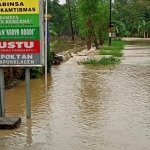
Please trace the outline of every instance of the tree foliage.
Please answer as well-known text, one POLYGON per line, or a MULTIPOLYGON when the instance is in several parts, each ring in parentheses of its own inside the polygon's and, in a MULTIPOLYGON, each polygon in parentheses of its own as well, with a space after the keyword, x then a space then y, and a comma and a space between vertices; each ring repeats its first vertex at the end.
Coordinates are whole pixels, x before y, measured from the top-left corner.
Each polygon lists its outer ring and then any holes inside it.
POLYGON ((125 36, 127 32, 132 36, 135 34, 142 37, 146 37, 146 33, 149 34, 147 25, 150 20, 150 1, 148 0, 115 0, 114 6, 113 9, 113 18, 117 24, 117 26, 118 34, 121 36, 125 36))
POLYGON ((92 0, 94 1, 88 0, 78 0, 77 3, 78 21, 79 32, 85 39, 86 37, 87 49, 90 49, 91 47, 91 42, 93 41, 96 47, 98 47, 98 40, 100 45, 103 38, 104 39, 106 37, 108 30, 108 23, 109 15, 108 11, 109 9, 108 4, 110 4, 106 1, 100 0, 92 0))
POLYGON ((53 15, 52 16, 51 21, 50 28, 54 31, 59 35, 64 34, 70 34, 71 32, 70 22, 68 21, 72 20, 72 23, 74 34, 79 34, 82 38, 86 39, 87 46, 87 50, 91 48, 91 43, 93 42, 97 48, 99 44, 101 44, 104 39, 108 37, 108 32, 109 8, 109 1, 99 0, 70 0, 69 3, 69 7, 68 6, 68 4, 60 5, 57 0, 52 1, 50 0, 49 3, 48 12, 53 15), (69 13, 68 8, 69 8, 71 9, 71 19, 69 19, 69 13))

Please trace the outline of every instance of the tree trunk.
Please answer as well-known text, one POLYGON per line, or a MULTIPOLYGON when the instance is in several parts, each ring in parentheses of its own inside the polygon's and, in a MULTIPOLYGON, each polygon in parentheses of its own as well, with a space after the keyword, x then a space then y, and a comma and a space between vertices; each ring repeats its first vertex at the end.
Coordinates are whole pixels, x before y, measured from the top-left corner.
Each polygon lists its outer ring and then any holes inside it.
POLYGON ((91 48, 91 39, 89 38, 86 39, 87 50, 90 50, 91 48))
POLYGON ((102 45, 104 44, 104 40, 100 38, 99 40, 99 44, 102 45))
POLYGON ((104 43, 104 42, 101 36, 101 29, 99 29, 99 45, 103 45, 104 43))
POLYGON ((86 26, 88 30, 88 35, 86 40, 87 48, 89 51, 91 49, 92 37, 92 28, 91 19, 87 18, 86 26))
POLYGON ((98 49, 98 45, 99 47, 97 40, 97 38, 95 34, 93 26, 92 25, 93 36, 94 42, 96 49, 98 49))
POLYGON ((2 117, 2 109, 1 98, 0 99, 0 117, 2 117))
POLYGON ((70 1, 68 0, 67 0, 68 6, 69 15, 70 23, 71 35, 73 41, 74 39, 73 26, 72 23, 72 18, 70 5, 70 1))

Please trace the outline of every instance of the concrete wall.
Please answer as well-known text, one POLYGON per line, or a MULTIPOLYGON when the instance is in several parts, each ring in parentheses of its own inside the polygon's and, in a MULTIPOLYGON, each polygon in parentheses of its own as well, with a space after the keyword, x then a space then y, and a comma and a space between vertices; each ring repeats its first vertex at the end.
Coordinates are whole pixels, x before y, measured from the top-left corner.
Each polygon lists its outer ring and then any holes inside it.
POLYGON ((74 54, 77 54, 77 52, 80 52, 84 50, 85 48, 86 50, 85 46, 80 46, 82 47, 77 47, 73 49, 68 50, 70 51, 64 51, 66 52, 59 53, 59 55, 63 55, 63 59, 64 61, 68 61, 71 57, 73 57, 74 54))

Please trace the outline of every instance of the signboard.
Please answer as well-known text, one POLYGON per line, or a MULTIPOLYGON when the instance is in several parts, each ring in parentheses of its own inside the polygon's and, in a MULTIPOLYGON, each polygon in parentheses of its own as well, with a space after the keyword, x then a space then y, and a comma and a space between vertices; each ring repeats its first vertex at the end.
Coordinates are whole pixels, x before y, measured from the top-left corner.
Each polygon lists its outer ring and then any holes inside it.
POLYGON ((39 7, 43 5, 43 0, 0 0, 0 67, 11 66, 39 66, 43 65, 43 62, 42 57, 44 52, 43 45, 43 35, 42 31, 43 27, 43 16, 43 7, 41 8, 39 7))

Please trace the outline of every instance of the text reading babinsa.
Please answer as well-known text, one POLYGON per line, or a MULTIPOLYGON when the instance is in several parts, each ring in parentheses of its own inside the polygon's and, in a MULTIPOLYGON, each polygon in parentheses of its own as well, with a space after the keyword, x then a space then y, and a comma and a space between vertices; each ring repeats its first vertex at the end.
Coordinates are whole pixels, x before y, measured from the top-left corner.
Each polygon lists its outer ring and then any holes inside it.
POLYGON ((25 7, 24 3, 22 2, 0 2, 0 12, 11 12, 9 13, 14 12, 35 12, 36 11, 35 7, 25 7), (9 8, 10 7, 12 8, 9 8))

